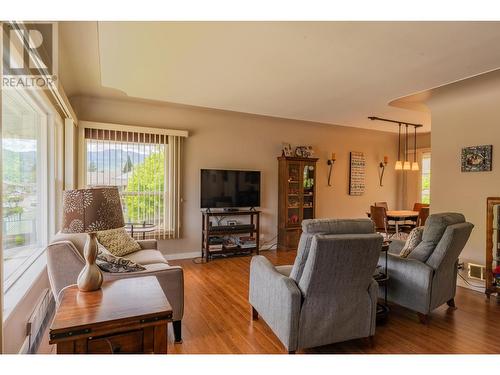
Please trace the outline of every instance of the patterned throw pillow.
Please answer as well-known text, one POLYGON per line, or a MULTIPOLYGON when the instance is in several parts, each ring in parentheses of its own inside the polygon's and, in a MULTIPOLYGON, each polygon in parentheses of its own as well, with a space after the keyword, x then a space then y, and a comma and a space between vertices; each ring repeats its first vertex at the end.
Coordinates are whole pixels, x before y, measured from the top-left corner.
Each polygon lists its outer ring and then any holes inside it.
POLYGON ((133 272, 142 271, 146 269, 145 267, 130 260, 125 258, 115 256, 108 251, 102 244, 98 244, 98 253, 96 261, 97 266, 102 270, 108 272, 114 273, 118 273, 133 272))
POLYGON ((415 249, 420 242, 422 242, 422 238, 424 227, 415 227, 409 234, 405 244, 400 253, 400 257, 404 258, 408 257, 411 252, 415 249))
POLYGON ((123 256, 137 251, 141 249, 140 245, 127 233, 124 227, 122 228, 114 229, 105 231, 101 231, 97 232, 97 238, 98 242, 104 246, 110 253, 116 256, 123 256))

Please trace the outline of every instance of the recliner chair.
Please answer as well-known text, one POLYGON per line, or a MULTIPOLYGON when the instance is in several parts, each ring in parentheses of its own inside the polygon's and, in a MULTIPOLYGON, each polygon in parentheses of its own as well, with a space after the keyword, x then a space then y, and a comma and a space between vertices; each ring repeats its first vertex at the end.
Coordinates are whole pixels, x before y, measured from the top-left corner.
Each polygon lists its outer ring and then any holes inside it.
MULTIPOLYGON (((421 322, 426 324, 428 315, 431 311, 445 303, 451 307, 455 307, 454 299, 456 291, 456 284, 458 265, 458 258, 468 240, 474 225, 465 221, 465 217, 458 213, 437 213, 429 216, 425 224, 422 241, 410 254, 407 258, 401 258, 399 254, 406 241, 395 240, 390 244, 387 264, 389 280, 388 285, 388 300, 417 312, 421 322)), ((385 266, 385 256, 380 256, 379 265, 385 266)))
POLYGON ((264 256, 256 256, 252 258, 250 269, 250 282, 249 301, 252 307, 252 318, 257 319, 259 315, 263 318, 290 353, 294 353, 297 349, 314 347, 358 338, 371 337, 375 334, 376 309, 378 284, 372 278, 381 249, 383 237, 375 232, 373 224, 370 219, 346 220, 303 220, 302 227, 303 232, 300 241, 296 259, 293 265, 275 267, 264 256))

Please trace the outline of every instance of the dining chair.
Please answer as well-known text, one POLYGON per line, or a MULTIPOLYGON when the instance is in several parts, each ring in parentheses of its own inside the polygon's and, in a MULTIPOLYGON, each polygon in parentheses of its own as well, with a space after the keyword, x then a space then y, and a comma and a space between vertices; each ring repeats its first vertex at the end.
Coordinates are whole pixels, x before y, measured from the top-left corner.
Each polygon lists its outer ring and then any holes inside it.
POLYGON ((401 231, 405 233, 410 233, 413 228, 418 227, 424 226, 426 221, 429 214, 430 209, 428 204, 416 203, 415 203, 414 207, 414 211, 418 211, 419 213, 418 217, 413 221, 404 224, 400 226, 401 231))
POLYGON ((396 233, 395 226, 389 224, 387 217, 387 212, 384 206, 370 206, 370 217, 373 222, 375 226, 375 230, 380 233, 384 233, 387 240, 396 233))
POLYGON ((420 212, 421 208, 425 207, 429 207, 429 204, 424 203, 416 202, 413 207, 413 211, 420 212))
POLYGON ((384 207, 386 211, 389 211, 387 202, 375 202, 374 205, 376 207, 384 207))
POLYGON ((429 215, 430 208, 428 206, 426 207, 421 207, 420 212, 419 210, 419 215, 417 219, 417 226, 424 226, 429 215))
MULTIPOLYGON (((424 220, 424 224, 420 224, 417 217, 414 219, 409 221, 405 223, 409 228, 410 230, 418 226, 422 226, 426 223, 425 222, 424 220)), ((420 216, 420 213, 422 208, 428 208, 429 206, 429 204, 425 203, 415 202, 413 207, 413 211, 418 212, 420 216)))
MULTIPOLYGON (((386 211, 389 211, 388 204, 387 202, 382 201, 380 202, 376 202, 375 201, 374 206, 379 207, 384 207, 386 211)), ((388 220, 388 224, 394 226, 395 226, 396 222, 392 220, 388 220)))

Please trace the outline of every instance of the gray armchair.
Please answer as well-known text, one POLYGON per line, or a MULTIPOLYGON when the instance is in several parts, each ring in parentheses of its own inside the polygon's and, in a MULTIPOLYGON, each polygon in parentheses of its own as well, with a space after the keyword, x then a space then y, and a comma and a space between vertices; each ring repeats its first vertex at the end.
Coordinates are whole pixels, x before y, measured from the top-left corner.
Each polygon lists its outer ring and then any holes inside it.
MULTIPOLYGON (((183 268, 169 265, 157 247, 157 240, 138 240, 141 250, 125 256, 129 259, 144 266, 146 270, 137 272, 115 273, 103 272, 104 281, 108 281, 125 278, 148 276, 156 276, 173 309, 173 323, 175 342, 182 342, 181 325, 184 307, 184 291, 183 268)), ((60 293, 65 287, 76 283, 78 275, 84 266, 83 249, 87 238, 87 234, 65 234, 59 233, 47 248, 47 256, 48 274, 52 292, 57 303, 59 303, 60 293)))
MULTIPOLYGON (((388 289, 388 300, 417 312, 421 322, 425 323, 430 312, 446 302, 451 307, 455 307, 454 299, 456 288, 458 258, 466 243, 474 226, 466 221, 462 214, 454 213, 440 213, 429 216, 424 227, 422 242, 413 250, 407 258, 400 258, 399 254, 406 241, 394 240, 390 245, 388 257, 388 272, 389 276, 388 289)), ((385 265, 385 256, 380 256, 379 265, 385 265)))
POLYGON ((373 224, 369 219, 349 220, 326 220, 305 220, 302 224, 303 231, 294 265, 274 267, 264 256, 256 256, 252 258, 250 269, 250 280, 249 301, 252 307, 253 319, 257 319, 259 315, 263 318, 291 354, 299 348, 309 348, 358 338, 371 337, 375 334, 375 322, 378 284, 372 278, 380 252, 383 238, 375 232, 373 224))

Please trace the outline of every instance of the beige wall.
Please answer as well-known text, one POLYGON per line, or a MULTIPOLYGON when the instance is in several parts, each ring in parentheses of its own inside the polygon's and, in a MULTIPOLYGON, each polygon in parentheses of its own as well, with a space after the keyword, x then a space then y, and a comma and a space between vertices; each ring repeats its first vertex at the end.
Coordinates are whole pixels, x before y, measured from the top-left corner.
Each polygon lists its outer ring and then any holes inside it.
POLYGON ((452 211, 462 212, 475 226, 469 241, 461 256, 462 260, 483 264, 485 260, 486 200, 487 196, 500 196, 500 73, 494 72, 436 90, 428 102, 432 117, 432 147, 431 212, 452 211), (462 147, 493 144, 493 170, 489 172, 461 173, 460 156, 462 147))
POLYGON ((281 149, 281 142, 286 141, 293 145, 304 144, 312 145, 320 159, 318 163, 318 217, 364 217, 372 202, 385 199, 391 207, 398 207, 398 180, 392 167, 387 168, 383 187, 379 187, 377 164, 387 154, 392 164, 397 156, 397 134, 344 127, 311 123, 215 110, 137 101, 122 101, 77 97, 70 100, 80 120, 94 121, 190 130, 190 136, 185 143, 184 164, 184 180, 183 239, 163 241, 161 247, 165 254, 198 252, 200 248, 201 217, 199 204, 200 188, 199 174, 201 168, 217 168, 250 169, 262 171, 262 232, 264 241, 270 241, 277 233, 277 158, 281 149), (356 197, 347 195, 349 151, 364 151, 367 159, 367 187, 364 196, 356 197), (336 151, 337 158, 333 173, 333 187, 327 187, 327 156, 336 151))

